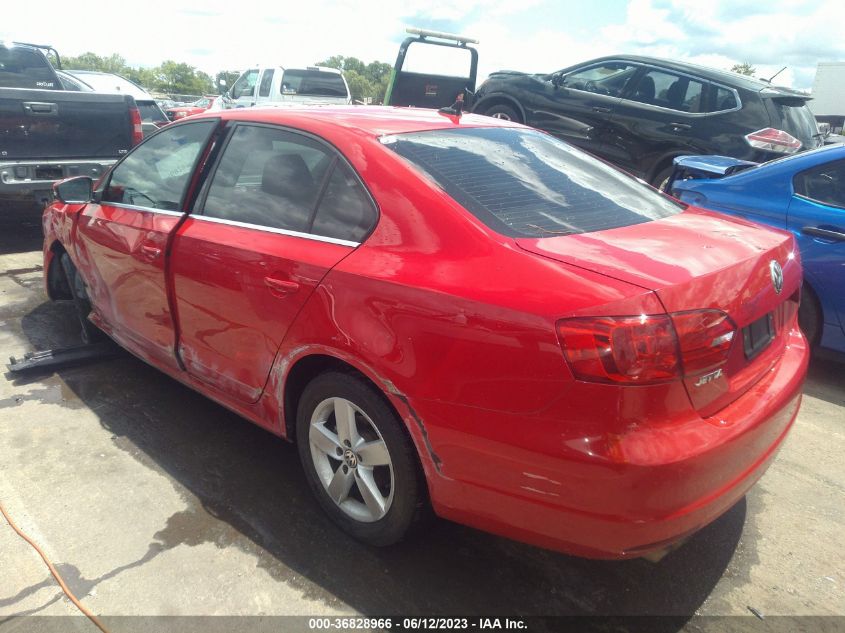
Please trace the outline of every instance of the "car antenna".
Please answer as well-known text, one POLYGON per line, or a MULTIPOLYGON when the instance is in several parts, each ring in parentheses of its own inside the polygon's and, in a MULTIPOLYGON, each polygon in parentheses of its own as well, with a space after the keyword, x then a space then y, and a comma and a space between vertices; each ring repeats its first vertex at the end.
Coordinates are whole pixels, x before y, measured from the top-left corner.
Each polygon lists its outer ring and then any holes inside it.
POLYGON ((771 84, 772 80, 781 73, 788 68, 786 66, 784 67, 769 78, 768 79, 764 79, 762 80, 768 83, 771 84))
POLYGON ((455 102, 451 106, 440 108, 437 112, 448 116, 460 118, 462 114, 462 110, 464 105, 464 94, 462 92, 457 95, 455 102))

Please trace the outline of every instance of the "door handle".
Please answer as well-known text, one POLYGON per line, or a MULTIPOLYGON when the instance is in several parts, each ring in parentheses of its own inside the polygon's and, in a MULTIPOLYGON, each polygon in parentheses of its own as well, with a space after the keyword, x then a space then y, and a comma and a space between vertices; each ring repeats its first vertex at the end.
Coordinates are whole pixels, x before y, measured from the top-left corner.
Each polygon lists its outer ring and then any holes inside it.
POLYGON ((264 283, 272 292, 282 294, 291 294, 296 292, 300 287, 299 283, 292 281, 279 279, 269 276, 264 277, 264 283))
POLYGON ((688 124, 672 122, 668 124, 673 131, 689 130, 692 126, 688 124))
POLYGON ((591 108, 594 112, 601 113, 609 113, 611 112, 611 108, 605 107, 595 106, 591 108))
POLYGON ((845 232, 818 227, 806 226, 801 229, 802 233, 827 240, 836 241, 845 241, 845 232))
POLYGON ((158 258, 161 254, 161 249, 155 246, 147 244, 142 244, 139 249, 143 255, 145 255, 149 260, 153 260, 158 258))
POLYGON ((22 104, 25 112, 30 115, 37 116, 56 116, 58 113, 58 108, 56 103, 42 102, 25 102, 22 104))

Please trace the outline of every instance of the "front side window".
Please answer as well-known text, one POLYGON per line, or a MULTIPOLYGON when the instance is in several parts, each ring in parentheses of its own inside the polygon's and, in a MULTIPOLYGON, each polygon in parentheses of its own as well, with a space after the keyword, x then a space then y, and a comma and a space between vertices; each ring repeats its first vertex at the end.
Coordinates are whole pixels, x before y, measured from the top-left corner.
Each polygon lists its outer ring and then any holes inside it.
POLYGON ((307 136, 286 130, 263 126, 238 125, 225 149, 210 185, 202 213, 206 216, 262 227, 292 231, 357 242, 363 238, 375 222, 375 210, 368 196, 350 168, 330 148, 307 136))
POLYGON ((629 98, 634 101, 683 112, 696 113, 703 112, 705 108, 701 98, 705 93, 703 83, 687 77, 650 68, 640 79, 637 83, 629 98))
POLYGON ((608 62, 583 70, 577 70, 565 76, 562 85, 564 87, 616 97, 620 95, 636 70, 635 66, 622 62, 608 62))
POLYGON ((845 208, 845 161, 838 161, 813 168, 797 174, 794 178, 794 189, 796 194, 822 204, 836 207, 845 208))
POLYGON ((177 211, 181 209, 182 200, 200 154, 217 122, 212 120, 171 127, 162 131, 141 145, 126 157, 113 171, 103 195, 103 201, 155 209, 177 211))
POLYGON ((382 138, 382 143, 420 169, 452 198, 492 229, 507 236, 541 238, 610 229, 661 219, 680 212, 684 207, 618 170, 569 145, 541 132, 511 128, 466 128, 393 135, 382 138))
POLYGON ((236 99, 243 97, 250 96, 250 97, 255 95, 255 87, 258 79, 259 69, 250 69, 238 78, 232 87, 231 92, 231 98, 236 99))

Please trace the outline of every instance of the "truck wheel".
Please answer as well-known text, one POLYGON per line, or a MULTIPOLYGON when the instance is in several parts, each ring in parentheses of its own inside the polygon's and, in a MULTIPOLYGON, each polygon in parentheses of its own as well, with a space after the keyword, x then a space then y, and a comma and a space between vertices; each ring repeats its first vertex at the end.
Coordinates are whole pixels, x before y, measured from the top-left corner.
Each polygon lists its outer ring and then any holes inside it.
POLYGON ((491 117, 521 123, 522 121, 518 113, 510 106, 503 104, 497 104, 487 109, 483 114, 491 117))
POLYGON ((384 546, 398 542, 428 514, 427 490, 414 448, 395 413, 379 394, 361 378, 346 373, 330 372, 318 376, 305 388, 299 403, 297 415, 297 445, 308 483, 322 508, 339 527, 355 538, 371 545, 384 546))

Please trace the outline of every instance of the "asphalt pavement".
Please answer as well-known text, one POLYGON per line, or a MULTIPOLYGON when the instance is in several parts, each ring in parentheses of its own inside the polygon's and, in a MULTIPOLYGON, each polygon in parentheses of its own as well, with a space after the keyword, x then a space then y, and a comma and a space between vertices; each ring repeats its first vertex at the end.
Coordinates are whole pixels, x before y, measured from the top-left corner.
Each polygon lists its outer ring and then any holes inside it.
MULTIPOLYGON (((814 357, 799 418, 773 466, 742 502, 658 563, 590 561, 534 548, 444 521, 437 521, 422 538, 383 550, 355 543, 335 528, 310 496, 293 446, 252 425, 127 354, 116 359, 25 378, 0 377, 0 499, 19 526, 41 546, 81 601, 93 612, 107 616, 292 615, 679 615, 681 629, 689 617, 731 615, 772 622, 772 616, 845 616, 845 555, 843 551, 845 492, 845 359, 836 356, 814 357)), ((71 304, 47 302, 42 288, 39 213, 32 208, 0 212, 0 357, 77 342, 78 335, 71 304)), ((23 631, 40 619, 25 616, 68 616, 77 614, 35 552, 0 518, 0 631, 23 631)), ((96 630, 86 619, 70 618, 67 629, 96 630)), ((841 631, 845 617, 823 621, 841 631)))

